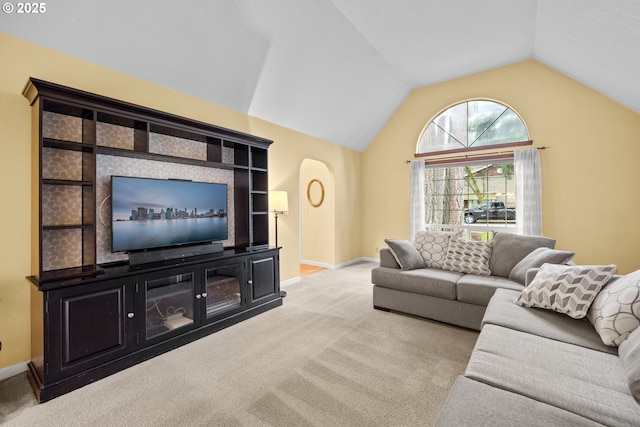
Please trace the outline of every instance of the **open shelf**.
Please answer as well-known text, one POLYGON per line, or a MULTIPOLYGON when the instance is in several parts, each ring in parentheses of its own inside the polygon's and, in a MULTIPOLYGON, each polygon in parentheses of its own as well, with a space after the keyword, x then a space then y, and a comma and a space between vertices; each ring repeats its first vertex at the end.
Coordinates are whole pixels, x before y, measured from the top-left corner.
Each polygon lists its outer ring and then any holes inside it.
POLYGON ((98 251, 97 196, 98 186, 97 156, 111 156, 233 171, 233 198, 234 229, 229 230, 235 248, 252 248, 257 243, 261 248, 269 242, 268 220, 265 216, 268 209, 268 148, 273 141, 231 130, 31 78, 23 92, 34 108, 34 152, 40 153, 39 170, 34 170, 34 181, 38 182, 41 203, 34 214, 41 243, 45 235, 55 243, 40 244, 38 258, 39 271, 34 276, 50 270, 97 269, 98 251), (65 239, 65 234, 77 232, 82 236, 65 239), (76 259, 76 265, 68 265, 71 259, 76 259), (56 254, 65 253, 64 259, 56 254), (61 265, 54 265, 60 259, 61 265))

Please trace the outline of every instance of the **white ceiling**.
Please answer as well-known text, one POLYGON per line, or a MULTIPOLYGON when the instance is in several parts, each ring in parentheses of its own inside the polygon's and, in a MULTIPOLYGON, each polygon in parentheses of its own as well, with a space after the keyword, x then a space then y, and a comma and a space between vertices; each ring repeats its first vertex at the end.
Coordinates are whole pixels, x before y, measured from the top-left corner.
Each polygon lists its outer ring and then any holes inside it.
POLYGON ((444 1, 420 0, 115 0, 105 1, 61 0, 46 3, 46 13, 37 15, 0 14, 0 31, 218 104, 357 150, 362 151, 413 89, 532 58, 546 64, 640 113, 640 0, 450 0, 444 1))

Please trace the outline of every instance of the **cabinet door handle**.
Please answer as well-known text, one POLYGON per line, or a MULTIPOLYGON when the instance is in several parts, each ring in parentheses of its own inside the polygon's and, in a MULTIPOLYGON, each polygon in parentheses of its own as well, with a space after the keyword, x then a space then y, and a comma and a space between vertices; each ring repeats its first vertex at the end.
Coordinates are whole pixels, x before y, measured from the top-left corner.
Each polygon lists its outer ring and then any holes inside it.
POLYGON ((127 314, 127 316, 129 319, 134 318, 134 314, 135 313, 131 312, 127 314))
POLYGON ((199 294, 197 294, 195 295, 196 299, 200 299, 201 297, 201 295, 199 294))
POLYGON ((200 295, 204 298, 207 296, 207 293, 205 292, 200 295))
POLYGON ((253 285, 253 281, 251 280, 249 280, 248 283, 249 285, 253 285))

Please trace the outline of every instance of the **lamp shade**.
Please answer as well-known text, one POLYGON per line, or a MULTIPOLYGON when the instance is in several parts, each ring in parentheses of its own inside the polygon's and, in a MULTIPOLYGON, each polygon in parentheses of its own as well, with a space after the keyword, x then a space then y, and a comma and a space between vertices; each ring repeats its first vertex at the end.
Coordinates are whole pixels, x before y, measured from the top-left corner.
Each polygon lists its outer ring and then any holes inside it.
POLYGON ((288 207, 288 195, 286 191, 270 191, 270 197, 271 211, 278 212, 288 212, 289 208, 288 207))

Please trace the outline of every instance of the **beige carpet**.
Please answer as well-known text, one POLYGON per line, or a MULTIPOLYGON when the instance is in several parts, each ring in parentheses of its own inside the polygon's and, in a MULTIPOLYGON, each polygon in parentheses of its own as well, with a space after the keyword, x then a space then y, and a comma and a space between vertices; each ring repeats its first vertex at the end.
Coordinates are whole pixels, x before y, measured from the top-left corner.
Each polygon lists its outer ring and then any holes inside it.
POLYGON ((476 332, 405 315, 383 312, 372 308, 370 273, 375 264, 361 263, 343 269, 322 271, 284 288, 288 293, 283 306, 258 316, 40 405, 36 405, 23 375, 3 382, 0 389, 5 424, 19 426, 89 425, 140 426, 373 426, 434 425, 455 378, 464 371, 477 337, 476 332))

